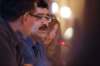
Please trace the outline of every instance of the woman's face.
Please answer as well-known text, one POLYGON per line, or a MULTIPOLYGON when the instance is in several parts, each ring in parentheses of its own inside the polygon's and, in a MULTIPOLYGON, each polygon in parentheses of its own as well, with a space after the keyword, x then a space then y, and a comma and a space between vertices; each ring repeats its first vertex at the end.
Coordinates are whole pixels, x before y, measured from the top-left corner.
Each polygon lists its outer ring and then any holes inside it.
POLYGON ((54 39, 56 36, 58 28, 58 24, 55 24, 53 30, 51 30, 50 35, 51 39, 54 39))
POLYGON ((52 40, 56 38, 56 36, 58 28, 58 24, 55 24, 52 29, 45 37, 46 37, 43 42, 44 42, 45 46, 49 46, 47 45, 52 42, 52 40))

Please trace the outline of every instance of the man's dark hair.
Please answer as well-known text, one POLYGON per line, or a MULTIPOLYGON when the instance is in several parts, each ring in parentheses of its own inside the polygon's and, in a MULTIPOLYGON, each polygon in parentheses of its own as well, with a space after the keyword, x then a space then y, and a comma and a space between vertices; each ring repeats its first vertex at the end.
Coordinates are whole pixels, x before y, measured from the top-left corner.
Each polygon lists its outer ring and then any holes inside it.
POLYGON ((48 3, 44 0, 38 0, 35 2, 35 6, 38 7, 43 8, 47 8, 48 10, 48 3))
POLYGON ((0 15, 4 20, 11 21, 18 19, 20 16, 25 14, 25 12, 27 12, 34 8, 34 1, 36 0, 1 0, 0 3, 1 1, 0 6, 0 15))

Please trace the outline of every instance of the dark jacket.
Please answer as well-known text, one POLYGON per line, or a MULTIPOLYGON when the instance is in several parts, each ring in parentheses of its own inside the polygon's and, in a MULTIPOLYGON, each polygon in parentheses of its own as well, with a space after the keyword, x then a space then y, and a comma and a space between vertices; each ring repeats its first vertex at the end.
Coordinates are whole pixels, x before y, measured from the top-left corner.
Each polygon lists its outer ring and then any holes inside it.
POLYGON ((20 51, 21 43, 17 38, 15 34, 11 29, 8 24, 5 24, 7 23, 3 20, 2 19, 0 16, 0 66, 21 66, 19 65, 21 62, 21 58, 20 51))

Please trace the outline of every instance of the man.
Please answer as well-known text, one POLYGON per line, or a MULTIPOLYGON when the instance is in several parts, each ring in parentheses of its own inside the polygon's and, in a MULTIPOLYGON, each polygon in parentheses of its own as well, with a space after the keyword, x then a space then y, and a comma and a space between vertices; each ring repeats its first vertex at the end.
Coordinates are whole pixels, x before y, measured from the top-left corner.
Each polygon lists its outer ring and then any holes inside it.
POLYGON ((33 17, 34 23, 34 25, 32 29, 33 38, 34 38, 32 43, 32 39, 29 37, 28 37, 22 42, 26 42, 24 43, 25 45, 26 46, 22 48, 22 52, 24 57, 24 65, 26 66, 30 66, 28 64, 33 64, 31 66, 50 66, 48 64, 46 55, 44 46, 43 45, 39 38, 38 39, 37 37, 37 35, 41 33, 41 32, 45 33, 47 29, 44 29, 48 27, 48 23, 50 22, 51 18, 49 14, 48 8, 48 4, 42 0, 35 2, 35 10, 31 10, 31 12, 29 14, 33 17), (36 41, 36 37, 37 39, 37 40, 36 41))
POLYGON ((34 23, 33 18, 29 13, 30 10, 33 9, 34 9, 34 0, 1 0, 0 3, 0 66, 19 66, 21 65, 21 61, 20 48, 22 44, 15 34, 15 32, 21 32, 27 34, 25 35, 29 35, 31 30, 32 30, 32 27, 34 23), (24 28, 21 26, 25 26, 26 27, 24 31, 24 28))

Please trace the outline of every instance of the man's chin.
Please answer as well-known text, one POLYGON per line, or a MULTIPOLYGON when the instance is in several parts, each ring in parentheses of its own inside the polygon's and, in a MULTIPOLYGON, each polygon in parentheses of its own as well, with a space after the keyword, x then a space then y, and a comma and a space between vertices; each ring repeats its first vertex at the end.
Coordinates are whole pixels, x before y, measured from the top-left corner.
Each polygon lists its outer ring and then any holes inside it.
POLYGON ((39 30, 37 34, 37 35, 43 39, 43 38, 47 36, 47 31, 41 31, 39 30))

